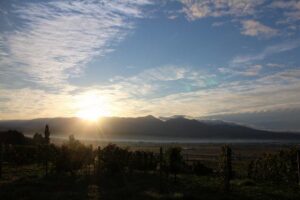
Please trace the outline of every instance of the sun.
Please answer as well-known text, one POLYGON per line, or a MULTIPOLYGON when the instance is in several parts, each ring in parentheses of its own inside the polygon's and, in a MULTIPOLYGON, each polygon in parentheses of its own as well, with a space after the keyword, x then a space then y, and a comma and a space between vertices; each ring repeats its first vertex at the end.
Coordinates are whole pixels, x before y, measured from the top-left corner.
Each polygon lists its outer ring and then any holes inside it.
POLYGON ((101 115, 97 110, 91 109, 88 109, 84 110, 78 111, 77 116, 80 118, 91 121, 95 121, 99 119, 101 116, 101 115))
POLYGON ((96 121, 101 117, 105 116, 109 116, 111 113, 110 114, 109 104, 106 98, 96 93, 90 92, 84 94, 79 96, 76 101, 77 101, 77 110, 76 116, 82 119, 90 121, 96 121))

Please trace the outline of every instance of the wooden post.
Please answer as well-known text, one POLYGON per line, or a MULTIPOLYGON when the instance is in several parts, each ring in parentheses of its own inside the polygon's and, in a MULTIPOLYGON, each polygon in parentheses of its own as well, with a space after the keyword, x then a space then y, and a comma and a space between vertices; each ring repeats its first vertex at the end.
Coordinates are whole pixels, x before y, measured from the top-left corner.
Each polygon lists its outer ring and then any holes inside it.
POLYGON ((143 166, 144 170, 143 168, 144 174, 146 174, 147 166, 147 156, 146 152, 143 152, 143 166))
POLYGON ((49 154, 49 146, 47 143, 46 145, 45 148, 46 146, 45 152, 46 150, 46 155, 45 158, 46 156, 45 161, 45 165, 46 177, 48 174, 48 168, 49 154))
POLYGON ((298 150, 297 153, 297 158, 298 172, 298 183, 300 187, 300 150, 298 150))
POLYGON ((224 189, 226 192, 230 190, 230 180, 232 176, 232 171, 231 158, 232 152, 230 147, 226 145, 226 146, 223 147, 224 165, 224 189))
POLYGON ((163 186, 162 173, 162 169, 163 163, 162 165, 163 159, 163 150, 161 146, 160 149, 160 154, 159 161, 160 159, 159 166, 160 180, 160 191, 162 194, 163 190, 163 186))
POLYGON ((232 151, 230 147, 228 145, 227 150, 227 157, 228 171, 228 175, 230 181, 232 178, 232 151))
POLYGON ((2 163, 3 161, 2 162, 3 158, 3 147, 1 146, 3 146, 1 142, 0 145, 0 178, 2 178, 2 163))
POLYGON ((100 156, 101 152, 101 148, 102 147, 98 146, 97 153, 97 160, 98 158, 96 165, 96 175, 99 176, 100 172, 100 158, 101 154, 100 156))

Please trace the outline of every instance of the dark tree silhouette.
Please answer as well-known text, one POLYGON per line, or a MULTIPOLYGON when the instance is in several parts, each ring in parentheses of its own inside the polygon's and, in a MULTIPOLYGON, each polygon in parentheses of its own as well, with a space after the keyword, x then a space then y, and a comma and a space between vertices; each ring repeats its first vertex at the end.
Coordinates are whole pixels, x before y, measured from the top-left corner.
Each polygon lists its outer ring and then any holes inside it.
POLYGON ((100 154, 99 161, 101 168, 102 171, 107 175, 119 175, 124 173, 125 169, 128 165, 128 158, 129 154, 128 149, 125 149, 121 148, 114 144, 109 144, 101 150, 100 154))
POLYGON ((35 133, 33 137, 33 140, 35 144, 44 144, 45 143, 45 139, 43 137, 40 133, 35 133))
POLYGON ((50 132, 48 124, 46 124, 45 130, 44 135, 45 133, 45 138, 46 144, 49 144, 50 142, 50 132))
POLYGON ((183 163, 183 158, 181 154, 182 149, 179 147, 172 147, 167 150, 168 159, 168 165, 170 172, 174 174, 174 179, 176 183, 177 178, 177 174, 179 173, 183 163))

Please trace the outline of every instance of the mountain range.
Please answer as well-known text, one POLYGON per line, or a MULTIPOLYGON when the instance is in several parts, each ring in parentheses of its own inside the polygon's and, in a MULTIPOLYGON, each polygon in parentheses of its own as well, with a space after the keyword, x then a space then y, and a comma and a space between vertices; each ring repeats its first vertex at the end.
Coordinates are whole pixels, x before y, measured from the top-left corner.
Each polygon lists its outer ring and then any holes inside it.
POLYGON ((51 133, 52 136, 63 137, 71 135, 82 138, 111 139, 171 139, 215 139, 238 140, 300 140, 300 134, 288 132, 275 132, 264 130, 259 130, 244 126, 232 123, 228 123, 223 121, 213 121, 207 120, 201 121, 193 119, 189 119, 179 116, 168 118, 157 118, 150 115, 149 116, 133 118, 111 117, 104 117, 96 122, 91 122, 78 118, 44 118, 28 120, 4 120, 0 121, 0 131, 13 130, 17 130, 22 132, 26 135, 31 135, 37 132, 42 134, 47 123, 50 127, 51 133))

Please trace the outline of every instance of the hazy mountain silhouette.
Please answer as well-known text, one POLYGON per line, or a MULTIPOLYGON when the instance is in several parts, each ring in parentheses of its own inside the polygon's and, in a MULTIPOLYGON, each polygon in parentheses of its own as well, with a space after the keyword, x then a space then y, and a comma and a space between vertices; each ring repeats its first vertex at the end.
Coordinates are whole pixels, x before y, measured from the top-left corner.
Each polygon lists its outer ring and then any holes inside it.
POLYGON ((181 116, 169 118, 159 119, 152 116, 147 116, 143 117, 132 118, 110 117, 103 118, 97 122, 88 122, 78 118, 45 118, 29 120, 18 120, 0 121, 0 131, 11 129, 15 129, 26 134, 33 134, 36 132, 43 132, 45 124, 49 124, 52 136, 65 136, 73 134, 80 137, 93 138, 125 138, 129 139, 133 138, 140 139, 156 138, 154 139, 175 138, 180 138, 215 139, 295 139, 300 140, 300 134, 287 132, 274 132, 255 129, 231 123, 227 123, 222 121, 202 121, 191 119, 187 119, 181 116))

